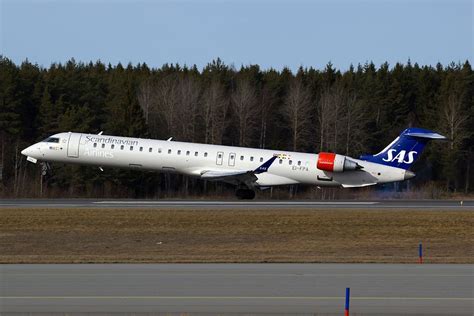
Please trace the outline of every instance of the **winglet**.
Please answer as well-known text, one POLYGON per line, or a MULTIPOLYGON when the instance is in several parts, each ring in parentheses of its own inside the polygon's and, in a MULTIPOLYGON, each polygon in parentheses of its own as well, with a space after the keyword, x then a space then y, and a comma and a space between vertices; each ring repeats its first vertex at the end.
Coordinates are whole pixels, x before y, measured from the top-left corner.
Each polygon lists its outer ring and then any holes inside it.
POLYGON ((274 156, 260 166, 256 169, 254 170, 254 174, 259 174, 265 172, 267 172, 270 167, 275 160, 279 156, 275 155, 274 156))

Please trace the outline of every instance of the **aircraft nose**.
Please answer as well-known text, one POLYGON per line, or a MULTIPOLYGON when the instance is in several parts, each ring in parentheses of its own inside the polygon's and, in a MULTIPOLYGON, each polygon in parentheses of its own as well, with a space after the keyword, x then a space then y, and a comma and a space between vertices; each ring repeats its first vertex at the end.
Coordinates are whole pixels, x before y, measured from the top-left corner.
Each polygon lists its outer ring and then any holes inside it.
POLYGON ((22 155, 27 156, 28 156, 28 152, 30 151, 30 147, 23 149, 21 152, 22 155))
POLYGON ((406 170, 404 176, 404 180, 407 180, 412 178, 416 176, 417 175, 413 172, 408 170, 406 170))
POLYGON ((38 147, 36 143, 35 145, 30 146, 26 148, 21 151, 21 154, 25 156, 30 156, 36 158, 38 158, 35 156, 38 156, 39 152, 39 148, 36 147, 38 147))

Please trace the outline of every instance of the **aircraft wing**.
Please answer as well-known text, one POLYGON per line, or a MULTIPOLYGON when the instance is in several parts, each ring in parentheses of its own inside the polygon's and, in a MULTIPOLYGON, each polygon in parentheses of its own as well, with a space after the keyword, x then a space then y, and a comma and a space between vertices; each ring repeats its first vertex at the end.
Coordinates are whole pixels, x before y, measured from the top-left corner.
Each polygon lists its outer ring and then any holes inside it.
POLYGON ((234 170, 213 170, 205 171, 201 173, 201 178, 206 180, 217 181, 222 181, 233 184, 238 184, 243 183, 248 186, 252 186, 258 178, 256 175, 265 172, 267 172, 269 168, 278 156, 276 155, 254 170, 242 170, 238 171, 234 170))
POLYGON ((255 174, 251 171, 206 171, 201 174, 201 179, 215 181, 221 181, 237 185, 240 183, 244 183, 250 185, 258 179, 255 174))
POLYGON ((343 183, 340 185, 344 188, 356 188, 368 186, 375 185, 378 183, 372 183, 356 184, 346 184, 343 183))

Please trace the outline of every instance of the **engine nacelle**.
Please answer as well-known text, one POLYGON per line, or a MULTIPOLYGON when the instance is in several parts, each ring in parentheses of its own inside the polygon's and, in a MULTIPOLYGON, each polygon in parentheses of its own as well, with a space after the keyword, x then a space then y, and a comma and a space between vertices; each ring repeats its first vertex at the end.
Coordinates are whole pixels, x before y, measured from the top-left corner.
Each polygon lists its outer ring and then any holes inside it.
POLYGON ((346 156, 333 153, 322 152, 318 154, 317 168, 321 170, 333 172, 338 172, 358 170, 362 168, 359 164, 347 158, 346 156))

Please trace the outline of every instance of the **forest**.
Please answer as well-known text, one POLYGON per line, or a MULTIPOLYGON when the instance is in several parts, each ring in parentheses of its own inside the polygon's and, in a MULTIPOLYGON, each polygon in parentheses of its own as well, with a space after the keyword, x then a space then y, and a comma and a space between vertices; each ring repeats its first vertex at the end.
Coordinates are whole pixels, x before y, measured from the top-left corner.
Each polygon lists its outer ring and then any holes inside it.
POLYGON ((233 187, 224 184, 210 183, 183 176, 141 171, 106 169, 102 172, 98 168, 57 164, 43 177, 40 166, 29 163, 20 153, 22 149, 54 133, 68 131, 161 139, 172 137, 177 141, 185 141, 308 152, 330 151, 358 158, 362 154, 379 152, 406 127, 421 127, 434 130, 448 137, 450 141, 431 143, 413 168, 418 177, 401 184, 389 184, 362 190, 322 190, 305 186, 277 189, 261 194, 265 197, 284 198, 341 198, 350 196, 363 197, 384 194, 388 196, 445 197, 457 194, 472 194, 474 134, 474 75, 469 61, 440 65, 420 65, 409 60, 404 63, 375 65, 371 62, 351 66, 346 70, 339 70, 330 62, 322 69, 302 66, 295 71, 288 69, 263 69, 257 65, 237 66, 215 59, 202 68, 168 63, 156 69, 143 63, 135 65, 107 64, 100 61, 85 63, 71 59, 65 63, 53 63, 47 68, 28 61, 16 64, 6 56, 0 56, 0 197, 117 197, 124 198, 223 197, 233 195, 233 187))

